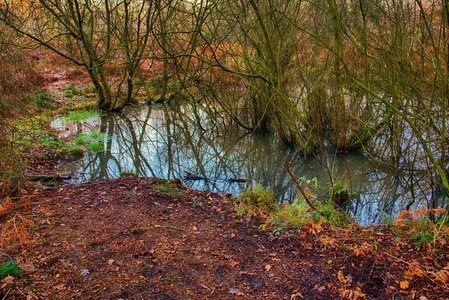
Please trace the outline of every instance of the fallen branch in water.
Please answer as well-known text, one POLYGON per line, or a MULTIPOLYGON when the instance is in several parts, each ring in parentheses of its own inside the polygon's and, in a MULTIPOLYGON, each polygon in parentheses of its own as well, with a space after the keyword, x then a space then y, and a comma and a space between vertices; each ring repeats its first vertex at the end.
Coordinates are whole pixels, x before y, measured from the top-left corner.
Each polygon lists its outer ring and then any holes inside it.
POLYGON ((186 175, 184 177, 185 180, 201 180, 210 181, 214 181, 221 180, 219 181, 237 182, 247 182, 247 180, 245 179, 227 178, 228 179, 222 178, 210 178, 201 176, 185 171, 186 175))
POLYGON ((46 181, 50 181, 52 180, 57 181, 61 181, 71 179, 71 176, 67 176, 51 175, 24 175, 24 178, 31 181, 39 181, 41 180, 46 181))
POLYGON ((288 162, 286 166, 288 172, 296 184, 299 189, 302 196, 311 208, 313 211, 317 211, 316 207, 313 204, 307 196, 305 192, 290 169, 289 166, 288 162))

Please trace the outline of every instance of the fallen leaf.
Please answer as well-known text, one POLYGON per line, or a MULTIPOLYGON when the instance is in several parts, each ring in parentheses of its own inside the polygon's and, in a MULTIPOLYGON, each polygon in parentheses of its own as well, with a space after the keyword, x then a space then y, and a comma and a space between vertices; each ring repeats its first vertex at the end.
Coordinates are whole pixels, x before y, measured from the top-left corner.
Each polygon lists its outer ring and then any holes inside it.
POLYGON ((347 282, 342 271, 340 270, 338 273, 337 277, 339 281, 343 283, 344 284, 348 283, 347 282))
POLYGON ((322 231, 323 229, 321 225, 319 224, 314 223, 310 223, 310 225, 312 228, 315 234, 316 234, 322 231))
POLYGON ((409 283, 406 279, 405 281, 400 282, 400 288, 403 289, 408 289, 409 287, 409 283))
POLYGON ((240 290, 235 288, 231 288, 229 292, 229 294, 235 294, 239 296, 244 295, 240 290))
POLYGON ((273 267, 271 265, 267 265, 264 267, 267 272, 271 270, 270 269, 273 267))
POLYGON ((2 280, 1 279, 2 284, 1 289, 2 289, 13 282, 15 278, 13 276, 9 275, 6 277, 2 280))
POLYGON ((297 293, 291 295, 291 296, 290 300, 296 300, 299 296, 299 298, 304 299, 304 298, 301 293, 297 292, 297 293))
POLYGON ((346 275, 348 276, 345 276, 346 281, 350 283, 352 283, 353 279, 354 278, 350 275, 346 275))
POLYGON ((25 262, 27 263, 23 262, 25 263, 19 263, 19 267, 27 274, 32 273, 36 271, 36 267, 30 262, 25 262))
POLYGON ((26 298, 28 300, 32 300, 39 299, 33 292, 29 291, 26 298))
POLYGON ((358 291, 352 290, 344 290, 341 296, 342 296, 343 300, 344 299, 356 300, 360 298, 363 298, 367 295, 363 293, 358 291))

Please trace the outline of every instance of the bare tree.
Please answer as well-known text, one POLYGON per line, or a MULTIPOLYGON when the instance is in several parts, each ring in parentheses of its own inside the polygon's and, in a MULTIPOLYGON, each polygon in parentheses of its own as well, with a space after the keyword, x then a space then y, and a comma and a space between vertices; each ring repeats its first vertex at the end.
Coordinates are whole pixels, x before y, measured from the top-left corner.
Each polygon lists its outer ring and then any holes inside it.
POLYGON ((73 63, 86 69, 98 95, 98 107, 106 110, 119 109, 132 101, 138 91, 134 89, 134 80, 137 75, 143 56, 147 57, 146 51, 151 34, 158 15, 171 5, 171 1, 136 1, 124 0, 88 1, 75 0, 61 1, 44 0, 27 2, 3 0, 0 5, 0 19, 4 25, 21 34, 22 38, 18 41, 21 46, 36 47, 42 46, 47 48, 73 63))

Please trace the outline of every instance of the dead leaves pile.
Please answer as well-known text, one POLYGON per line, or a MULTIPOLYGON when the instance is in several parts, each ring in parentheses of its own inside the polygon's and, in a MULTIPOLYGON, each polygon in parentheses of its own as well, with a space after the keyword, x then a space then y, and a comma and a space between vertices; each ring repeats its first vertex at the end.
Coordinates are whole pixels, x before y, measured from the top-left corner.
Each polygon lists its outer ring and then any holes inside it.
POLYGON ((20 245, 25 245, 29 238, 28 227, 34 226, 34 222, 33 222, 27 218, 22 214, 17 212, 17 206, 23 214, 31 209, 31 200, 32 195, 27 195, 27 191, 25 189, 21 189, 20 192, 22 195, 19 202, 15 205, 14 204, 9 196, 7 196, 3 203, 0 204, 0 217, 8 217, 7 221, 3 224, 0 235, 2 249, 16 242, 20 245))

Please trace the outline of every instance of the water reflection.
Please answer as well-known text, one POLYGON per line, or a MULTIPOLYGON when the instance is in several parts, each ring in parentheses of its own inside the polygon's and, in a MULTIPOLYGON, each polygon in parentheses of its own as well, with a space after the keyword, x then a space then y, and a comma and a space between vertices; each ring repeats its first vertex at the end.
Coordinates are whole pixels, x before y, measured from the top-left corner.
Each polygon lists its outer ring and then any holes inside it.
POLYGON ((105 134, 103 151, 95 154, 90 153, 74 164, 65 166, 67 172, 72 172, 79 182, 119 177, 121 172, 130 172, 145 176, 152 176, 170 179, 183 177, 186 171, 208 178, 246 178, 250 183, 233 183, 226 181, 186 181, 185 184, 191 188, 216 190, 220 192, 238 194, 250 184, 259 183, 274 190, 283 201, 292 201, 298 192, 296 187, 284 167, 290 160, 292 172, 299 178, 310 179, 317 177, 319 185, 318 196, 323 197, 328 196, 330 179, 347 182, 353 195, 353 199, 346 210, 362 224, 380 223, 385 216, 393 216, 406 206, 412 198, 422 199, 412 205, 428 205, 429 197, 428 184, 423 177, 407 174, 397 175, 391 169, 381 166, 361 153, 350 153, 343 155, 326 155, 319 157, 305 158, 293 150, 282 145, 274 135, 252 134, 231 125, 217 125, 213 117, 201 114, 201 121, 192 117, 191 107, 144 106, 113 114, 109 114, 77 124, 62 124, 60 120, 54 123, 55 127, 65 128, 68 133, 98 130, 105 134))

